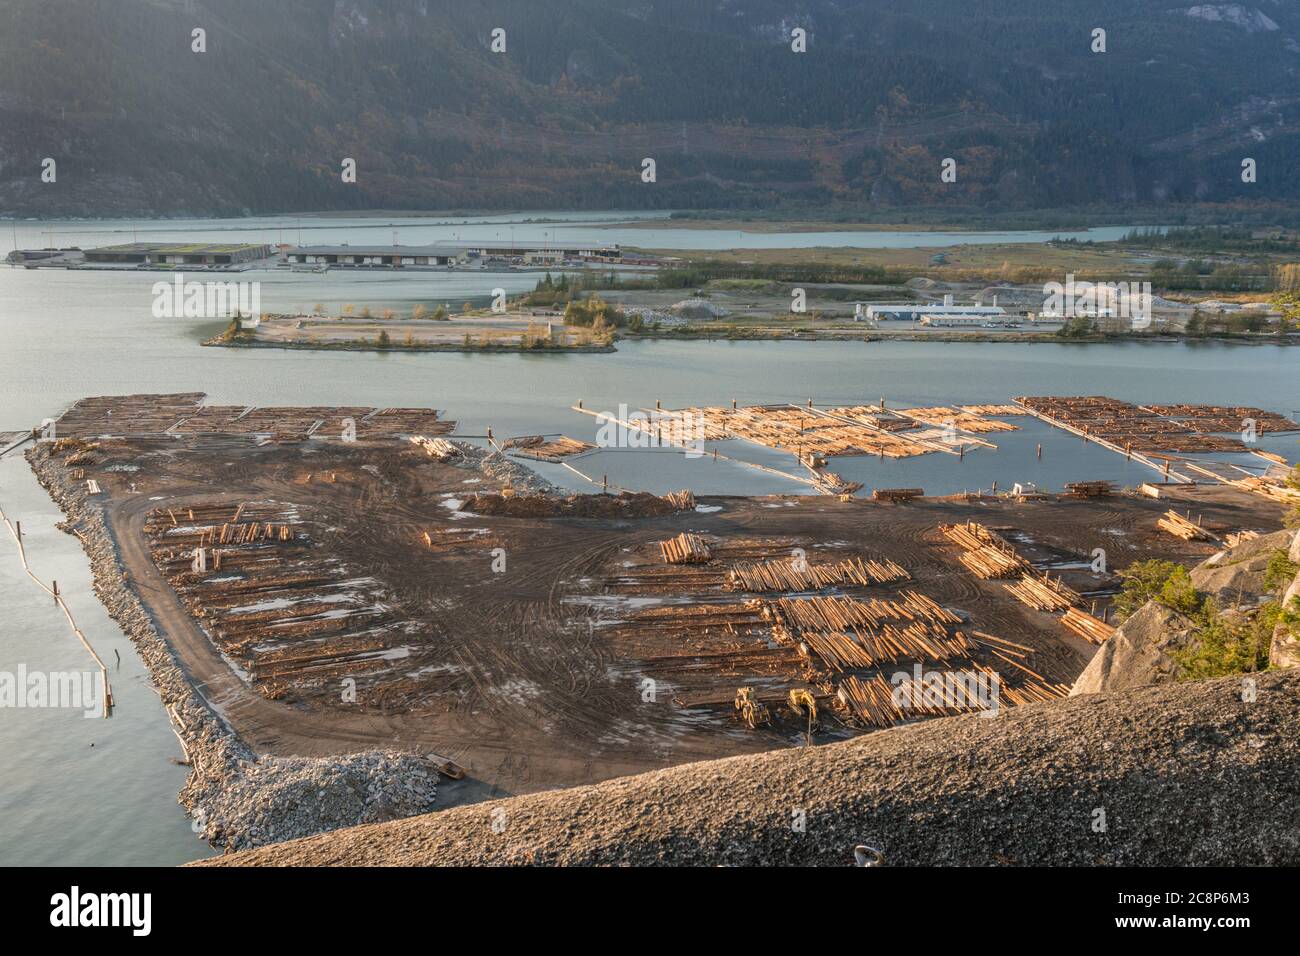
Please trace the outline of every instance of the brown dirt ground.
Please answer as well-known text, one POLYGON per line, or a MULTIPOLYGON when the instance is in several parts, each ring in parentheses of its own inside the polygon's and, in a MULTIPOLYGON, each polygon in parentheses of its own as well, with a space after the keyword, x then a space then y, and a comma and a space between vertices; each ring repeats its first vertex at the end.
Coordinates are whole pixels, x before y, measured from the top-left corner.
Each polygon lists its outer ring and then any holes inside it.
MULTIPOLYGON (((776 558, 802 546, 812 562, 851 555, 891 558, 912 573, 913 581, 862 589, 864 596, 913 589, 971 616, 970 626, 1034 648, 1029 665, 1050 682, 1072 682, 1096 650, 1055 621, 1014 601, 997 581, 978 581, 959 565, 936 525, 971 519, 999 529, 1035 561, 1090 560, 1092 549, 1105 547, 1112 570, 1151 556, 1197 562, 1214 549, 1157 532, 1156 518, 1170 505, 1194 509, 1209 527, 1276 529, 1281 511, 1266 501, 1224 488, 1185 488, 1174 502, 1127 497, 1082 501, 923 500, 900 506, 822 497, 701 499, 707 510, 645 518, 523 518, 456 514, 444 501, 499 488, 477 472, 440 463, 401 442, 254 444, 247 440, 205 438, 146 442, 103 441, 87 471, 107 492, 106 513, 131 582, 197 687, 254 749, 273 754, 323 755, 381 746, 429 750, 451 757, 468 770, 467 780, 443 787, 440 802, 455 803, 590 783, 676 764, 772 749, 802 740, 802 722, 778 717, 772 726, 750 731, 734 719, 729 697, 744 683, 777 690, 806 684, 806 673, 759 635, 627 626, 628 617, 657 599, 736 603, 746 597, 708 585, 659 593, 610 583, 656 560, 656 542, 690 529, 724 548, 768 550, 776 558), (386 593, 385 613, 402 628, 407 657, 358 674, 357 702, 342 703, 334 677, 290 679, 273 700, 238 676, 153 561, 144 529, 151 511, 270 500, 297 508, 299 527, 342 576, 374 578, 386 593), (684 708, 673 701, 688 693, 695 700, 715 694, 723 703, 684 708), (645 677, 661 682, 654 700, 643 699, 645 677), (505 549, 506 572, 492 572, 496 548, 505 549), (139 471, 105 470, 113 465, 138 465, 139 471)), ((857 732, 828 716, 818 736, 826 741, 857 732)), ((1064 579, 1082 590, 1096 579, 1067 569, 1064 579)))

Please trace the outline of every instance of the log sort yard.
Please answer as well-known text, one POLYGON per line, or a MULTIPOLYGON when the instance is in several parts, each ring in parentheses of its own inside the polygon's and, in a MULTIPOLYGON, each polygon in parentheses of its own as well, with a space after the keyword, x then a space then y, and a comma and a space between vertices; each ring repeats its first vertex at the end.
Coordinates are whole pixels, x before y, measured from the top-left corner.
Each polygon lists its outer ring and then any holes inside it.
MULTIPOLYGON (((1199 561, 1216 545, 1165 533, 1158 522, 1173 507, 1215 534, 1278 527, 1281 511, 1266 497, 1218 484, 1163 486, 1160 500, 1132 494, 864 498, 826 495, 763 497, 625 494, 563 495, 530 491, 522 466, 453 438, 454 425, 430 409, 209 406, 196 394, 85 399, 55 424, 61 439, 39 446, 68 484, 93 488, 115 538, 121 569, 208 704, 258 753, 320 756, 386 746, 447 756, 466 776, 439 791, 445 804, 580 784, 674 764, 797 744, 810 732, 820 742, 982 706, 978 700, 928 694, 924 676, 939 671, 1000 688, 1000 707, 1062 696, 1112 630, 1105 617, 1116 578, 1088 569, 1094 549, 1106 548, 1113 569, 1147 558, 1199 561)), ((981 406, 958 414, 1004 414, 1004 406, 981 406)), ((782 429, 784 411, 760 426, 782 429)), ((866 405, 841 417, 867 419, 866 405)))

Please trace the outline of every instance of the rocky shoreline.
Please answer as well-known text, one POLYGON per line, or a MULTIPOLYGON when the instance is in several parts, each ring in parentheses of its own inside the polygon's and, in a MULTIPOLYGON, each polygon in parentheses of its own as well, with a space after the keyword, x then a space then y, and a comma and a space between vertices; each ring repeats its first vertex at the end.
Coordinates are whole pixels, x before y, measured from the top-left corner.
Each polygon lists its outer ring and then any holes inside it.
MULTIPOLYGON (((194 832, 211 844, 232 852, 356 825, 397 819, 433 810, 437 792, 437 773, 434 762, 418 754, 383 749, 321 758, 278 757, 255 754, 191 685, 153 620, 126 581, 115 539, 99 504, 87 495, 81 483, 68 479, 66 469, 49 455, 49 445, 39 444, 25 454, 38 480, 68 518, 61 527, 79 538, 90 561, 95 592, 111 616, 131 640, 149 672, 184 751, 191 772, 177 798, 191 818, 194 832)), ((474 467, 501 468, 487 453, 474 467)))

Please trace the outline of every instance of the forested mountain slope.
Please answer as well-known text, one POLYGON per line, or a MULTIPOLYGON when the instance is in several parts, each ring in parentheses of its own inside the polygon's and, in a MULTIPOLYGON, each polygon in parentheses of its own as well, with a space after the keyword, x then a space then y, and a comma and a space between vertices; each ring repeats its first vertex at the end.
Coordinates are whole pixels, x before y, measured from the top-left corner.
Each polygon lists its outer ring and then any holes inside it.
POLYGON ((1300 2, 1255 0, 1253 4, 1182 5, 1168 0, 383 0, 0 0, 0 212, 26 215, 270 211, 337 208, 562 207, 757 207, 778 203, 1047 207, 1070 204, 1297 198, 1300 194, 1300 2), (1258 161, 1258 183, 1241 183, 1241 159, 1258 161), (957 159, 957 183, 939 181, 942 158, 957 159), (57 159, 57 183, 40 182, 42 158, 57 159), (342 158, 357 159, 357 183, 341 182, 342 158), (807 53, 791 52, 791 30, 807 30, 807 53), (657 183, 640 181, 644 157, 657 160, 657 183), (1106 29, 1106 53, 1091 52, 1095 27, 1106 29), (206 30, 206 53, 191 51, 193 29, 206 30), (506 52, 490 49, 495 28, 505 29, 506 52))

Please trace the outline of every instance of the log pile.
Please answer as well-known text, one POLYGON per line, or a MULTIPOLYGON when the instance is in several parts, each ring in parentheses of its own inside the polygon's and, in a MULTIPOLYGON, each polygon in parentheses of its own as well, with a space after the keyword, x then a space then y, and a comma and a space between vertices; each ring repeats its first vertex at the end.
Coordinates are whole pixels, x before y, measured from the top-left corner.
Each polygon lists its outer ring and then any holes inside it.
POLYGON ((119 435, 132 437, 172 435, 218 435, 239 436, 270 435, 280 440, 303 440, 309 437, 343 440, 385 438, 414 434, 446 434, 454 429, 455 423, 440 420, 435 409, 316 406, 259 407, 236 405, 204 405, 204 393, 165 394, 93 397, 80 400, 57 421, 57 430, 60 435, 77 436, 119 435))
POLYGON ((910 678, 895 686, 879 675, 864 680, 852 675, 839 682, 836 697, 854 716, 868 726, 887 728, 909 719, 944 716, 991 709, 1004 705, 1018 706, 1064 698, 1069 695, 1069 685, 1049 682, 1042 679, 1029 679, 1016 686, 1007 685, 998 673, 987 667, 975 665, 967 672, 932 672, 918 681, 910 678))
POLYGON ((963 409, 941 406, 930 407, 897 410, 897 414, 921 421, 933 426, 944 428, 950 426, 954 429, 974 434, 1018 430, 1019 425, 983 417, 963 409))
POLYGON ((1200 431, 1230 433, 1239 432, 1246 428, 1247 421, 1252 421, 1258 433, 1274 433, 1300 430, 1300 424, 1279 414, 1254 407, 1183 404, 1168 405, 1150 405, 1145 407, 1158 415, 1191 421, 1200 431))
POLYGON ((881 500, 896 503, 903 503, 924 496, 924 490, 920 488, 878 488, 873 490, 872 496, 874 500, 881 500))
POLYGON ((769 624, 770 615, 761 601, 754 600, 742 603, 720 604, 702 604, 686 606, 669 606, 649 608, 637 613, 630 618, 630 623, 639 626, 652 626, 679 629, 707 629, 718 628, 728 631, 755 626, 765 626, 769 624))
POLYGON ((1099 645, 1105 643, 1117 629, 1088 613, 1072 607, 1066 609, 1061 619, 1062 623, 1073 632, 1091 642, 1099 645))
POLYGON ((1094 498, 1111 496, 1116 492, 1112 482, 1104 480, 1068 483, 1065 486, 1065 491, 1068 496, 1079 498, 1094 498))
POLYGON ((865 681, 851 675, 840 683, 837 692, 837 697, 852 713, 869 726, 886 728, 902 722, 906 716, 893 700, 893 686, 877 675, 865 681))
POLYGON ((502 447, 514 450, 516 454, 522 457, 551 462, 559 462, 566 458, 585 453, 593 449, 594 445, 564 436, 559 436, 548 441, 544 436, 524 436, 507 440, 502 447))
POLYGON ((1241 530, 1243 531, 1230 533, 1225 536, 1225 544, 1230 548, 1235 548, 1240 544, 1247 541, 1259 538, 1259 532, 1252 530, 1241 530))
POLYGON ((1020 416, 1025 415, 1025 410, 1016 405, 1006 404, 976 404, 974 405, 964 405, 960 408, 965 412, 983 417, 1004 416, 1020 416))
POLYGON ((1186 519, 1170 508, 1157 522, 1158 527, 1175 536, 1187 541, 1204 540, 1213 540, 1215 537, 1197 522, 1190 521, 1190 511, 1186 519))
POLYGON ((254 688, 269 699, 295 694, 317 693, 337 678, 377 675, 394 667, 387 653, 407 646, 413 625, 374 580, 351 572, 328 548, 312 539, 310 522, 302 523, 295 505, 258 501, 240 504, 199 504, 158 508, 148 514, 144 528, 152 559, 194 618, 206 629, 214 646, 245 672, 254 688))
POLYGON ((908 572, 892 560, 864 560, 860 558, 851 558, 840 562, 813 565, 802 559, 774 560, 736 564, 728 574, 728 585, 731 589, 756 592, 773 591, 811 591, 831 586, 848 584, 869 585, 888 583, 910 579, 908 572))
POLYGON ((1004 538, 985 526, 974 522, 967 522, 963 524, 940 525, 940 531, 964 551, 957 557, 965 567, 978 577, 985 580, 1013 577, 1025 573, 1030 569, 1030 565, 1004 538))
POLYGON ((421 435, 414 435, 408 440, 420 447, 431 457, 439 461, 446 461, 459 456, 460 450, 451 442, 442 438, 431 438, 421 435))
MULTIPOLYGON (((1242 441, 1196 430, 1190 424, 1194 419, 1175 419, 1157 414, 1158 407, 1142 407, 1104 396, 1059 397, 1053 396, 1026 396, 1015 398, 1016 402, 1057 426, 1109 443, 1118 449, 1137 451, 1211 452, 1215 451, 1244 452, 1248 450, 1242 441)), ((1240 431, 1243 426, 1239 421, 1230 431, 1240 431)))
POLYGON ((1003 587, 1024 604, 1037 610, 1050 612, 1064 611, 1082 602, 1079 594, 1061 582, 1045 576, 1040 578, 1031 573, 1025 573, 1018 582, 1011 584, 1004 584, 1003 587))
MULTIPOLYGON (((920 623, 914 623, 902 628, 887 625, 879 629, 856 628, 850 632, 821 632, 806 630, 801 633, 800 640, 834 671, 870 667, 907 660, 925 660, 937 662, 969 657, 975 646, 964 633, 959 631, 949 635, 944 629, 920 623)), ((781 639, 782 631, 776 634, 781 639)))
POLYGON ((777 619, 781 622, 804 631, 810 630, 827 632, 846 631, 859 627, 880 628, 888 621, 919 621, 942 625, 957 625, 961 620, 926 596, 912 591, 903 591, 897 600, 883 599, 861 600, 849 597, 781 598, 773 605, 777 619))
POLYGON ((696 507, 696 498, 690 490, 682 490, 664 495, 661 498, 677 511, 693 511, 696 507))
POLYGON ((682 409, 675 413, 702 424, 705 436, 737 437, 766 447, 782 449, 801 455, 814 454, 824 457, 873 454, 891 458, 904 458, 927 454, 937 449, 922 442, 896 435, 873 415, 851 415, 851 408, 823 410, 790 405, 761 406, 738 408, 707 407, 682 409))
POLYGON ((712 556, 708 543, 700 536, 692 533, 682 533, 677 536, 659 543, 662 557, 665 562, 671 564, 698 564, 708 562, 712 556))

